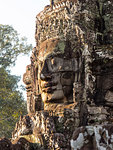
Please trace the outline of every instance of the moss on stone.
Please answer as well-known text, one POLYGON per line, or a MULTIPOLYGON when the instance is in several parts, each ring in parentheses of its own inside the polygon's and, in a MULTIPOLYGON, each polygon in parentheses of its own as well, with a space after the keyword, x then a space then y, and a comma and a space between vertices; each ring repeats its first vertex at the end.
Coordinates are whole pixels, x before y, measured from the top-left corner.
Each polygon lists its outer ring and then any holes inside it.
POLYGON ((63 41, 59 41, 58 43, 58 47, 61 52, 64 53, 65 46, 65 42, 63 41))

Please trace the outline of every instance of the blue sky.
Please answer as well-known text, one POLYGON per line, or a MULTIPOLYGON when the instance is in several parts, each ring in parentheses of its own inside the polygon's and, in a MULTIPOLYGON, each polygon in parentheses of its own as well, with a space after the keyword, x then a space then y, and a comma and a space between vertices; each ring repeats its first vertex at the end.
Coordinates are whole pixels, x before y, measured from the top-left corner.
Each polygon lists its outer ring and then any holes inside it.
MULTIPOLYGON (((0 24, 5 24, 12 25, 15 30, 17 30, 21 37, 22 36, 26 36, 28 40, 28 43, 32 44, 34 48, 35 46, 35 40, 34 36, 35 32, 35 27, 36 15, 42 10, 43 10, 46 5, 49 5, 49 0, 0 0, 0 24)), ((22 76, 26 69, 26 64, 27 66, 30 62, 30 57, 31 56, 27 57, 20 56, 17 61, 16 64, 16 66, 12 68, 12 74, 19 75, 21 75, 22 76)), ((21 82, 22 84, 22 79, 21 82)))

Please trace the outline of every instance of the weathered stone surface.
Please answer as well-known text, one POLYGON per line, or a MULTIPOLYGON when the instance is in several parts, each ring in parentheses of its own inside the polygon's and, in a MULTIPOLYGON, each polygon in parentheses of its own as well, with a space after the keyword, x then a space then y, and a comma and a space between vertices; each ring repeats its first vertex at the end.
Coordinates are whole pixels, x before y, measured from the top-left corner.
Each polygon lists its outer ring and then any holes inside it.
POLYGON ((4 138, 2 139, 0 139, 0 150, 12 150, 12 144, 8 139, 4 138))
POLYGON ((25 122, 25 118, 19 122, 18 121, 18 125, 13 133, 13 137, 12 138, 14 141, 20 137, 26 138, 29 142, 34 143, 38 143, 40 147, 41 148, 50 149, 54 149, 54 147, 59 148, 64 148, 70 149, 70 141, 73 131, 79 124, 78 112, 74 110, 64 108, 66 109, 58 114, 52 113, 52 111, 48 112, 49 111, 44 111, 36 112, 34 115, 30 116, 29 117, 30 126, 25 130, 25 124, 23 128, 21 123, 25 122))
POLYGON ((33 146, 24 138, 16 139, 16 142, 15 140, 13 144, 12 145, 11 141, 5 138, 1 139, 0 140, 0 150, 33 150, 33 146))
POLYGON ((31 64, 26 67, 26 72, 24 75, 23 80, 26 85, 27 95, 27 105, 28 115, 20 118, 13 133, 13 141, 21 137, 26 139, 36 147, 33 149, 52 150, 108 150, 113 149, 113 124, 112 126, 113 118, 113 45, 113 4, 112 0, 107 1, 103 0, 56 0, 54 1, 50 0, 51 4, 45 7, 43 11, 36 16, 36 32, 35 36, 36 40, 36 47, 33 49, 31 57, 31 64))
POLYGON ((24 138, 19 138, 21 139, 17 139, 17 140, 13 142, 12 146, 12 150, 32 150, 33 148, 31 144, 24 138))
POLYGON ((107 125, 105 126, 91 126, 81 127, 75 130, 73 134, 73 136, 71 142, 71 146, 73 149, 74 150, 78 150, 76 149, 83 150, 92 150, 90 149, 95 150, 112 150, 113 148, 113 125, 107 125))

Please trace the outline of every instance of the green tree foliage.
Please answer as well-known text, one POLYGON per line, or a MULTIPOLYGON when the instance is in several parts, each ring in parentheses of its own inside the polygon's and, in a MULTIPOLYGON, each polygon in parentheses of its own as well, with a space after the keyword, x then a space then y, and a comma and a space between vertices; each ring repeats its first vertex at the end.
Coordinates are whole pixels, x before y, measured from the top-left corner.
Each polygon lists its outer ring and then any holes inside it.
POLYGON ((21 115, 26 113, 26 102, 24 101, 23 100, 22 94, 17 90, 18 88, 17 82, 18 84, 19 78, 16 76, 12 75, 7 71, 3 68, 0 68, 0 137, 4 137, 3 136, 7 137, 11 137, 11 133, 14 129, 15 124, 18 120, 21 115))
POLYGON ((12 27, 8 25, 0 25, 0 137, 11 137, 11 134, 14 129, 15 125, 18 120, 20 115, 24 115, 26 112, 26 102, 25 102, 21 92, 20 92, 18 87, 19 77, 15 76, 10 74, 10 72, 7 68, 10 66, 15 64, 16 59, 19 54, 28 54, 32 47, 32 46, 27 44, 26 38, 19 39, 17 31, 14 30, 13 27, 12 27))
POLYGON ((6 67, 15 63, 15 59, 16 60, 18 55, 22 53, 24 54, 28 54, 28 52, 32 49, 32 45, 29 45, 28 46, 26 37, 23 37, 20 39, 18 34, 16 30, 14 30, 12 26, 6 25, 4 25, 0 24, 0 65, 4 67, 6 67))

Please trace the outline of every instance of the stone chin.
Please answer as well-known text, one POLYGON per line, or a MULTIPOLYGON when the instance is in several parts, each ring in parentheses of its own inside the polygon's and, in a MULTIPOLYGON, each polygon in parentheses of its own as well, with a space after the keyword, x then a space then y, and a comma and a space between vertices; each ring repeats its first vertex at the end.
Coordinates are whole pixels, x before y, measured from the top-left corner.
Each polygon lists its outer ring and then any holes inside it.
POLYGON ((50 94, 48 93, 42 92, 41 97, 42 97, 42 101, 45 103, 51 102, 52 103, 62 103, 63 102, 65 98, 64 94, 62 90, 58 90, 54 91, 54 92, 50 94))

